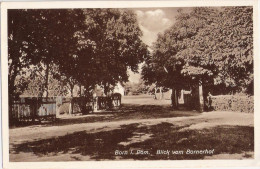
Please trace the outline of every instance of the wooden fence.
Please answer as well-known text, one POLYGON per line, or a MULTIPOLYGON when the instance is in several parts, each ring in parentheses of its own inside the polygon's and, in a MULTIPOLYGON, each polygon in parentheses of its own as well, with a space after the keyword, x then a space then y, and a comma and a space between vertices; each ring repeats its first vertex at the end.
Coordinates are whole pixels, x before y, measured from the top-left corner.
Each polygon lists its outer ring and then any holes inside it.
MULTIPOLYGON (((37 98, 39 97, 23 97, 13 103, 12 107, 12 111, 11 118, 16 121, 32 121, 39 120, 37 121, 50 120, 55 120, 56 116, 60 115, 60 109, 64 104, 70 105, 65 108, 70 110, 71 106, 71 98, 61 97, 37 98)), ((83 114, 91 112, 100 111, 112 108, 117 108, 121 106, 121 94, 115 94, 110 97, 98 97, 89 99, 84 97, 76 97, 72 99, 74 112, 77 113, 81 112, 83 114)))
POLYGON ((46 98, 28 97, 24 97, 17 100, 15 101, 12 106, 12 115, 11 113, 12 119, 20 121, 35 121, 36 119, 40 121, 45 120, 54 120, 56 117, 56 98, 46 98))

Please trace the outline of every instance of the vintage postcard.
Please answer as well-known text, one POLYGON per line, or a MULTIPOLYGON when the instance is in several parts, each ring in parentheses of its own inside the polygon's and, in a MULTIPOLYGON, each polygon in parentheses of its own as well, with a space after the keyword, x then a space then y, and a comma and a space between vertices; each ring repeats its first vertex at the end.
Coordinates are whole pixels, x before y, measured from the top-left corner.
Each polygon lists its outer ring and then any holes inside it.
POLYGON ((259 75, 258 26, 257 1, 207 1, 132 1, 46 2, 5 2, 1 4, 1 51, 3 158, 4 168, 100 168, 203 167, 259 167, 259 107, 257 103, 259 96, 259 75))

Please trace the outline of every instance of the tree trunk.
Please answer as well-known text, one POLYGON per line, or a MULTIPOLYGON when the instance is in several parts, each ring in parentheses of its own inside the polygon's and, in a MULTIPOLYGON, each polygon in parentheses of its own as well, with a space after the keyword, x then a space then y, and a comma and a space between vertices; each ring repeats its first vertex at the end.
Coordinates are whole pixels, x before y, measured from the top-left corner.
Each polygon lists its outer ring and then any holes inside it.
POLYGON ((174 109, 178 109, 178 101, 177 90, 174 88, 172 88, 172 95, 171 96, 172 106, 174 109))
POLYGON ((174 88, 172 88, 171 99, 171 104, 173 108, 177 107, 175 106, 175 102, 174 99, 175 101, 174 92, 174 88))
POLYGON ((82 87, 83 86, 79 85, 79 96, 81 97, 82 96, 82 92, 81 91, 82 87))
POLYGON ((156 95, 157 91, 157 87, 155 87, 154 91, 155 89, 154 94, 154 99, 157 100, 157 96, 156 95))
POLYGON ((104 92, 105 96, 108 96, 109 88, 109 84, 107 82, 104 86, 104 92))
POLYGON ((203 82, 199 81, 199 87, 198 85, 199 89, 199 111, 202 112, 204 111, 204 105, 203 92, 202 83, 203 82))
POLYGON ((176 105, 176 109, 179 109, 179 104, 178 100, 179 96, 179 92, 176 88, 175 93, 175 99, 176 105))
POLYGON ((164 99, 163 98, 162 86, 161 88, 160 86, 160 100, 164 99))
POLYGON ((13 108, 14 96, 14 87, 15 89, 14 81, 12 78, 9 82, 9 96, 8 94, 9 100, 9 104, 8 102, 9 106, 9 124, 10 122, 9 126, 12 122, 13 124, 13 113, 12 113, 13 111, 12 106, 13 108))
POLYGON ((70 115, 73 114, 74 108, 73 93, 73 91, 74 85, 70 85, 71 95, 70 107, 69 112, 70 115))
MULTIPOLYGON (((12 98, 9 98, 9 126, 14 123, 13 118, 12 111, 13 113, 12 109, 13 105, 13 99, 12 98)), ((8 96, 10 97, 10 95, 8 96)), ((11 95, 11 97, 12 97, 12 96, 11 95)))
POLYGON ((46 71, 45 78, 46 76, 45 81, 46 79, 45 84, 46 98, 48 98, 49 90, 48 92, 48 88, 49 74, 49 64, 48 62, 46 69, 46 71))
MULTIPOLYGON (((15 88, 15 79, 18 73, 17 67, 16 69, 14 66, 13 70, 13 73, 11 73, 12 71, 10 67, 9 72, 9 76, 7 77, 9 77, 8 81, 9 95, 8 93, 9 101, 9 123, 13 123, 14 122, 13 119, 13 112, 12 114, 13 110, 12 112, 13 109, 12 109, 15 96, 15 92, 14 94, 15 88)), ((13 66, 9 66, 12 67, 13 67, 13 66)))

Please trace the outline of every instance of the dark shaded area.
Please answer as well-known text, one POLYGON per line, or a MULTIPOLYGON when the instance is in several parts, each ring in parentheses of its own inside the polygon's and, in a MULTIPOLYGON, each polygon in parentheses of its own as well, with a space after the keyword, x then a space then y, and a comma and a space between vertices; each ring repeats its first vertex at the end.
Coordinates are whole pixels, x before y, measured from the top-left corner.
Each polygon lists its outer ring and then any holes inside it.
POLYGON ((123 141, 127 141, 127 138, 131 137, 136 129, 138 124, 130 124, 132 125, 122 126, 122 129, 112 130, 114 131, 109 131, 94 133, 86 133, 85 131, 77 132, 67 135, 59 137, 48 139, 41 140, 33 142, 29 142, 15 146, 14 145, 14 150, 16 153, 23 152, 32 152, 38 156, 51 155, 55 155, 58 153, 79 153, 83 155, 90 155, 94 159, 115 159, 114 153, 115 149, 121 149, 125 147, 116 145, 123 141))
POLYGON ((248 85, 246 89, 246 93, 249 95, 253 96, 254 94, 254 80, 252 80, 248 85))
POLYGON ((13 151, 17 153, 22 152, 32 152, 38 156, 53 155, 57 155, 57 153, 66 153, 88 155, 94 160, 108 159, 112 160, 116 158, 115 151, 117 150, 130 152, 130 150, 146 150, 150 153, 146 155, 133 155, 129 153, 126 155, 121 155, 119 159, 150 160, 171 160, 194 159, 204 159, 205 154, 190 155, 185 153, 187 149, 196 150, 215 149, 214 154, 227 153, 232 154, 237 153, 241 153, 244 151, 254 151, 254 127, 228 126, 222 126, 208 129, 198 130, 192 130, 178 131, 182 127, 177 127, 169 123, 162 123, 157 125, 138 127, 138 124, 134 124, 121 126, 121 129, 94 133, 87 133, 84 131, 71 134, 59 137, 24 143, 19 145, 14 145, 13 151), (118 143, 123 142, 127 142, 128 139, 135 135, 135 133, 140 133, 153 134, 151 138, 142 142, 130 144, 131 145, 124 146, 118 143), (184 154, 180 154, 160 155, 156 154, 156 150, 184 151, 184 154))
POLYGON ((170 107, 172 106, 151 105, 147 105, 127 104, 123 104, 120 109, 116 109, 109 111, 105 111, 105 110, 100 112, 91 114, 84 116, 79 116, 75 118, 68 118, 66 119, 58 118, 57 117, 55 121, 44 121, 41 123, 37 121, 38 122, 27 122, 16 124, 18 125, 14 127, 22 127, 36 124, 37 125, 41 124, 45 126, 58 126, 74 124, 86 123, 99 122, 106 122, 123 120, 136 119, 145 119, 164 118, 179 117, 188 116, 199 115, 199 113, 198 112, 190 111, 182 111, 174 110, 170 107), (95 115, 97 116, 92 116, 95 115))

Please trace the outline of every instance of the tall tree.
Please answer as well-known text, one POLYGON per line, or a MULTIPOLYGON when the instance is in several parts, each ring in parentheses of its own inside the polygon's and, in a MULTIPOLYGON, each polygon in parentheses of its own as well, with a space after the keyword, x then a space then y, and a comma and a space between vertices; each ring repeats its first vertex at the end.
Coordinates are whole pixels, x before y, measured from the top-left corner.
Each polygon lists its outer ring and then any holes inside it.
POLYGON ((153 52, 151 57, 147 60, 142 73, 145 80, 151 83, 155 82, 163 86, 172 87, 176 89, 180 88, 191 87, 198 83, 202 84, 206 89, 210 87, 219 93, 224 91, 231 92, 233 91, 238 92, 252 83, 253 79, 252 72, 253 74, 253 40, 252 36, 253 30, 252 11, 252 7, 238 7, 216 8, 206 8, 195 8, 189 13, 184 13, 180 12, 176 19, 176 23, 168 30, 163 33, 165 34, 159 36, 153 47, 153 52), (219 86, 225 87, 220 90, 219 86), (219 87, 213 87, 217 85, 219 87))
POLYGON ((118 82, 128 81, 127 68, 137 72, 138 64, 142 62, 147 53, 146 47, 141 40, 142 33, 138 26, 135 14, 131 11, 118 9, 39 9, 31 9, 29 10, 10 10, 8 13, 9 59, 9 99, 19 95, 24 92, 31 80, 35 79, 34 83, 38 82, 38 89, 39 95, 48 97, 50 84, 54 80, 62 81, 63 84, 67 83, 72 94, 75 85, 83 86, 84 96, 91 96, 91 93, 96 85, 104 86, 107 91, 118 82))
POLYGON ((215 86, 219 86, 215 90, 216 93, 225 92, 238 92, 245 91, 253 82, 253 22, 252 17, 253 11, 251 7, 225 7, 227 8, 220 9, 213 18, 209 19, 207 24, 198 30, 198 32, 188 44, 186 49, 178 53, 179 56, 187 56, 187 61, 185 67, 184 65, 183 73, 190 76, 207 75, 203 80, 206 85, 215 86))
POLYGON ((92 69, 98 77, 98 84, 103 86, 106 94, 112 86, 119 82, 124 82, 128 80, 127 70, 129 67, 132 71, 137 72, 138 68, 138 64, 142 62, 147 55, 147 46, 143 43, 141 39, 142 33, 138 25, 137 20, 135 15, 132 11, 128 10, 116 9, 87 9, 85 11, 87 26, 87 33, 86 37, 90 37, 91 41, 95 42, 96 48, 91 62, 94 62, 94 68, 92 69))

